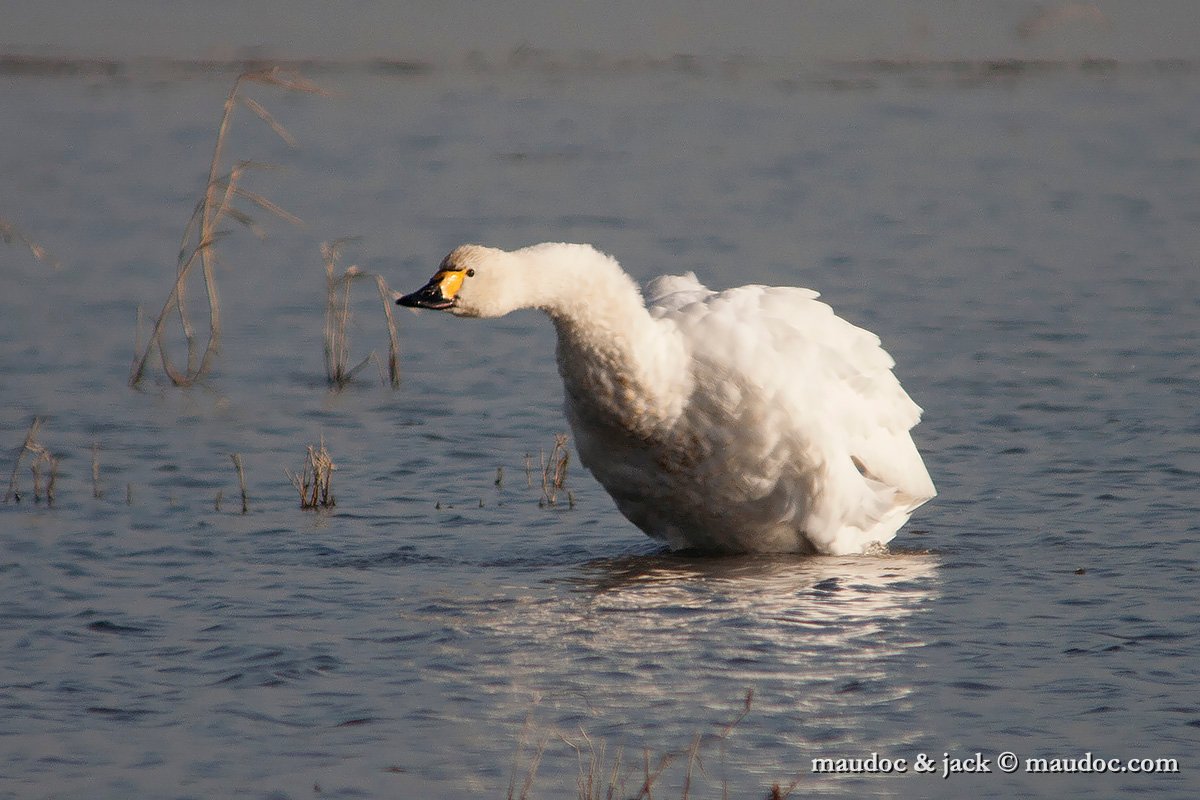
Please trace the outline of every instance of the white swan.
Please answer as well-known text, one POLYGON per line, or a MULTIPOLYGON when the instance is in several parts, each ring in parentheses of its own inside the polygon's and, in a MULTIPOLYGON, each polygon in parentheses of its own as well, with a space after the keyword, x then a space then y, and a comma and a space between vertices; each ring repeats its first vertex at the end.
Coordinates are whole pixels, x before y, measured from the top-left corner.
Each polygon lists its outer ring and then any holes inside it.
POLYGON ((608 491, 623 514, 647 534, 673 547, 725 553, 802 552, 842 555, 865 552, 889 542, 914 509, 935 495, 935 489, 909 433, 922 413, 891 372, 894 363, 874 335, 839 318, 810 289, 746 286, 717 293, 701 285, 693 275, 658 277, 647 286, 647 301, 614 259, 587 245, 546 243, 510 252, 468 244, 451 251, 424 288, 396 300, 401 305, 445 310, 463 317, 498 317, 520 308, 539 308, 551 317, 557 332, 557 359, 565 390, 565 408, 580 459, 608 491))

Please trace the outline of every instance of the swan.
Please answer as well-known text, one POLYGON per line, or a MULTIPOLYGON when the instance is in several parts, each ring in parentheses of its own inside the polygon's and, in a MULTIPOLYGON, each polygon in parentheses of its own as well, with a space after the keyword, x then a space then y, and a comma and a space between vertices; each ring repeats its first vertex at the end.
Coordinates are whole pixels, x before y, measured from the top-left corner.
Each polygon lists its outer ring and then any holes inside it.
POLYGON ((719 292, 708 289, 692 273, 655 278, 643 293, 615 259, 586 244, 545 243, 511 251, 470 244, 453 249, 423 288, 395 299, 401 306, 442 310, 461 317, 494 318, 522 308, 539 308, 549 316, 557 333, 557 364, 563 382, 565 411, 580 459, 633 524, 671 548, 716 553, 804 553, 846 555, 881 550, 916 508, 937 494, 910 434, 922 414, 892 373, 894 362, 874 335, 840 318, 810 289, 750 285, 719 292))

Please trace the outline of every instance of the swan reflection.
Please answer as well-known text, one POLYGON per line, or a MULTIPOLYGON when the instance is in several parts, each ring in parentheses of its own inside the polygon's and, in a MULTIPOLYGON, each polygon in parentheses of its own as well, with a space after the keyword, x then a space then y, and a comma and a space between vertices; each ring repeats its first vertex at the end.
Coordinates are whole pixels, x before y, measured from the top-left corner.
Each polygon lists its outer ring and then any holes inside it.
MULTIPOLYGON (((939 594, 938 555, 922 552, 895 552, 876 556, 693 558, 663 553, 593 561, 531 584, 492 588, 499 596, 457 599, 457 634, 446 643, 445 660, 462 666, 462 675, 450 668, 436 677, 451 697, 476 697, 466 714, 505 719, 516 736, 531 713, 539 733, 557 741, 586 734, 631 753, 680 751, 698 734, 710 735, 742 714, 747 690, 754 690, 753 707, 728 745, 730 779, 749 786, 782 779, 812 756, 840 752, 906 752, 924 734, 914 726, 914 682, 920 674, 923 626, 909 624, 939 594)), ((575 769, 564 744, 564 753, 548 753, 541 774, 575 769)))
POLYGON ((633 556, 589 562, 567 581, 572 591, 525 599, 491 620, 512 645, 494 665, 541 696, 575 691, 595 706, 696 701, 701 707, 736 709, 745 688, 754 687, 763 698, 801 710, 835 693, 860 693, 874 703, 897 702, 911 692, 903 674, 894 674, 897 655, 925 643, 908 628, 907 621, 937 594, 938 556, 923 552, 897 552, 875 556, 692 558, 670 555, 633 556))

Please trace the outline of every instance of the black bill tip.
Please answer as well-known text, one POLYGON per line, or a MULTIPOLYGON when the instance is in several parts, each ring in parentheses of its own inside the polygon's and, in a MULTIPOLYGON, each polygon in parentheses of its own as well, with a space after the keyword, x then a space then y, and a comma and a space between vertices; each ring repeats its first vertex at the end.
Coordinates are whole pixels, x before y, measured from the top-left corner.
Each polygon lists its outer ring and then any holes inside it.
POLYGON ((410 294, 396 298, 397 305, 413 308, 423 308, 437 310, 444 310, 454 306, 454 300, 446 298, 442 295, 440 285, 435 282, 431 282, 419 290, 410 294))

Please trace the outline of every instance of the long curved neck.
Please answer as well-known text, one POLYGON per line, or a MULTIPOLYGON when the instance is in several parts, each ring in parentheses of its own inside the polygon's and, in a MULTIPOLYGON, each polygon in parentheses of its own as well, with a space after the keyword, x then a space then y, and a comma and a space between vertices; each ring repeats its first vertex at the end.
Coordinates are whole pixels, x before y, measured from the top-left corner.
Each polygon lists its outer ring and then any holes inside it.
POLYGON ((536 306, 549 315, 556 328, 558 368, 576 412, 593 417, 595 422, 617 426, 637 436, 651 435, 654 428, 667 423, 680 413, 687 382, 683 344, 674 328, 650 317, 638 287, 613 259, 585 245, 548 245, 525 249, 521 254, 543 276, 550 276, 536 306))

